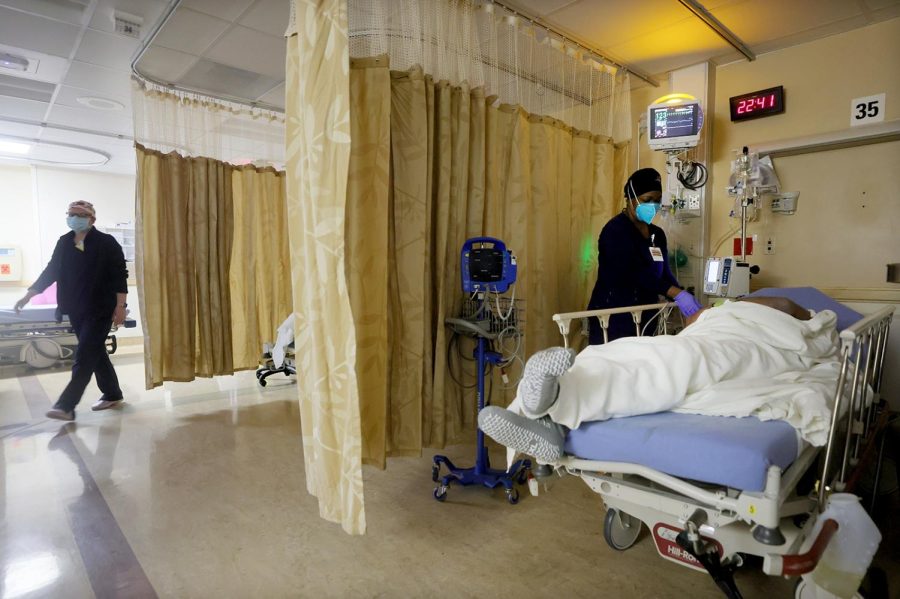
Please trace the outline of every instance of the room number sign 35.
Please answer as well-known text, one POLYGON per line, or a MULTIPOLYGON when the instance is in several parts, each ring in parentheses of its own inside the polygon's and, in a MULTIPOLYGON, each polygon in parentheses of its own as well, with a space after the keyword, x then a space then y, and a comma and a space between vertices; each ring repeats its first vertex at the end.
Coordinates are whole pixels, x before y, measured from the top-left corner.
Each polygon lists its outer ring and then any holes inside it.
POLYGON ((885 103, 885 93, 853 99, 851 102, 851 126, 855 126, 876 123, 884 121, 885 103))

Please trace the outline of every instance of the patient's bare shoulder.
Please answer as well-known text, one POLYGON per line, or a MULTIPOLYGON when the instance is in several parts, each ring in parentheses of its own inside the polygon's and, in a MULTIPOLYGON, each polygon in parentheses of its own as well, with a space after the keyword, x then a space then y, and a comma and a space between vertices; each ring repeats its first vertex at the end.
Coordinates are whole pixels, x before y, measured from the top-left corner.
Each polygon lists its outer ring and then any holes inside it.
POLYGON ((811 320, 810 312, 788 298, 780 297, 747 297, 740 298, 736 301, 749 302, 761 305, 781 311, 800 320, 811 320))

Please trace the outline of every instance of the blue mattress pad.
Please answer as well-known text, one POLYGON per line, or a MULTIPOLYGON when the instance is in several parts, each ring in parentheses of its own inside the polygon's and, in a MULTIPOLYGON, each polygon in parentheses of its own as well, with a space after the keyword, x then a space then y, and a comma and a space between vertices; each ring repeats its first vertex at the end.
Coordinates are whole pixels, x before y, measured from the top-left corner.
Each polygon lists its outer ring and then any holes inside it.
POLYGON ((761 421, 754 417, 736 418, 662 412, 651 414, 584 423, 579 428, 569 432, 566 442, 566 453, 585 459, 629 463, 643 465, 676 477, 725 486, 745 491, 757 492, 764 490, 768 467, 775 465, 785 470, 798 456, 799 446, 798 434, 792 426, 782 421, 761 421))

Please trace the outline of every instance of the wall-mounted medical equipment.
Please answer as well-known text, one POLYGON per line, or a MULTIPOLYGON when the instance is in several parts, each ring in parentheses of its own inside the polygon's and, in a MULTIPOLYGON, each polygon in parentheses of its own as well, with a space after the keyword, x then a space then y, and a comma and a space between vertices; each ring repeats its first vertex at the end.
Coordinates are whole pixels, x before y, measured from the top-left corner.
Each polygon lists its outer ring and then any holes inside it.
POLYGON ((662 151, 678 151, 696 147, 699 141, 703 122, 703 112, 699 101, 687 94, 669 94, 658 99, 648 107, 648 142, 651 149, 662 151))
POLYGON ((784 94, 783 85, 743 94, 729 98, 730 113, 731 121, 735 122, 780 114, 785 111, 784 94))
MULTIPOLYGON (((499 239, 488 237, 478 237, 467 240, 463 245, 461 253, 462 288, 465 294, 459 316, 445 319, 445 323, 452 332, 448 350, 448 368, 455 381, 465 388, 462 382, 456 380, 450 361, 454 353, 461 353, 461 338, 474 338, 475 345, 472 355, 477 366, 476 380, 477 406, 479 412, 490 401, 485 395, 485 379, 495 368, 499 368, 504 384, 509 381, 505 370, 517 362, 523 362, 519 355, 522 348, 522 327, 521 300, 516 300, 514 286, 517 275, 517 263, 514 253, 499 239), (501 295, 512 290, 510 297, 501 295)), ((525 484, 531 465, 530 460, 519 460, 506 470, 491 468, 483 432, 478 428, 475 466, 466 468, 457 467, 444 455, 434 455, 431 477, 437 484, 432 496, 439 501, 445 501, 449 487, 454 482, 464 486, 474 485, 494 488, 503 485, 509 504, 517 504, 520 495, 514 484, 525 484), (446 467, 447 473, 442 476, 442 467, 446 467)))
POLYGON ((704 284, 703 289, 705 294, 718 297, 737 297, 748 294, 751 269, 750 265, 734 257, 711 257, 706 260, 704 275, 704 284))
POLYGON ((22 257, 20 249, 15 246, 0 246, 0 281, 20 281, 22 277, 22 257))
POLYGON ((771 201, 771 209, 773 213, 792 215, 796 212, 799 192, 784 192, 784 193, 773 194, 771 201))

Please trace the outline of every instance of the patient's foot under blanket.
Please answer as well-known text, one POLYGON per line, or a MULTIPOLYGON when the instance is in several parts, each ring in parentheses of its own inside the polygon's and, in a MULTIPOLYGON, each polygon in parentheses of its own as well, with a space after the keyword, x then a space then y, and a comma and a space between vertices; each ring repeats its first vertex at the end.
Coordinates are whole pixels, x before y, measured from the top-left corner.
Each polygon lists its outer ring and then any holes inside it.
POLYGON ((522 379, 518 389, 518 393, 522 400, 523 411, 530 417, 535 418, 545 415, 547 411, 557 399, 559 388, 558 380, 573 364, 576 355, 574 350, 568 348, 554 347, 537 352, 530 358, 525 366, 522 379))
MULTIPOLYGON (((559 397, 547 412, 554 422, 575 429, 583 422, 671 410, 721 416, 756 416, 763 420, 783 419, 799 430, 805 441, 822 446, 826 441, 832 396, 839 371, 839 357, 835 313, 825 310, 805 322, 770 308, 746 302, 730 302, 719 307, 705 311, 696 322, 677 335, 619 339, 607 344, 588 347, 577 356, 571 368, 559 378, 559 397)), ((522 404, 521 389, 517 403, 522 404)))
POLYGON ((479 428, 492 439, 509 448, 534 457, 540 462, 551 464, 556 462, 563 457, 566 434, 564 428, 547 417, 531 419, 497 406, 487 406, 480 411, 478 417, 479 428))

